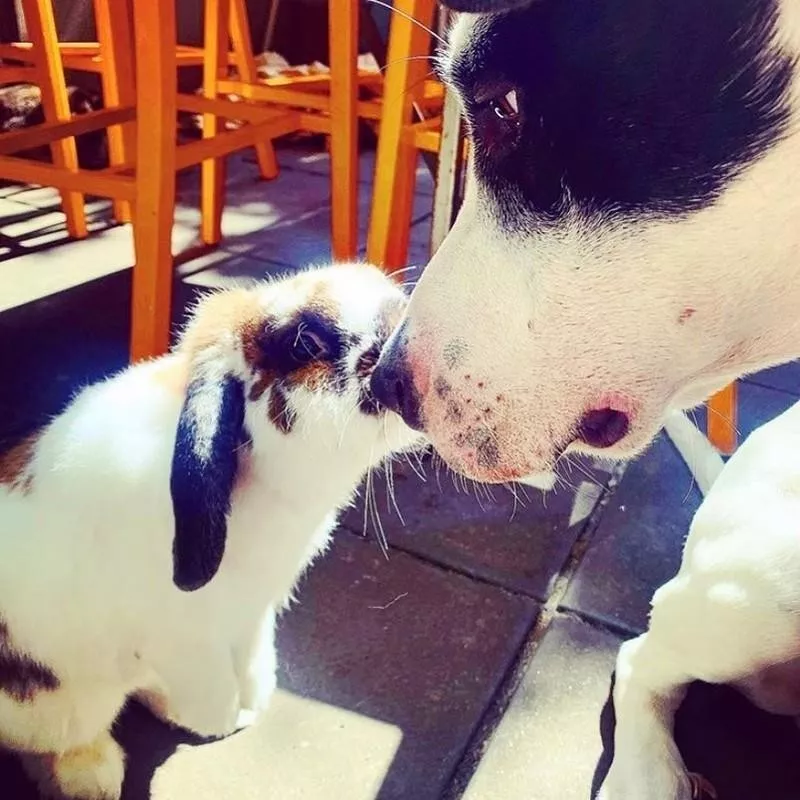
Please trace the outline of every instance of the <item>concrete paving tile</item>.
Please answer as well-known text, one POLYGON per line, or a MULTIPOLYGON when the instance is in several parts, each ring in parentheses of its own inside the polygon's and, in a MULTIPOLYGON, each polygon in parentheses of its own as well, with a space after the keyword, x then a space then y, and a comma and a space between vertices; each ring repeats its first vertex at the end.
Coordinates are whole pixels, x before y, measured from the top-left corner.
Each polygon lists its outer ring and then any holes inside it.
POLYGON ((5 198, 0 195, 0 226, 4 226, 10 224, 10 220, 15 220, 22 216, 30 216, 32 210, 27 206, 18 202, 12 198, 5 198))
MULTIPOLYGON (((166 728, 135 707, 126 713, 118 730, 129 754, 129 769, 124 800, 275 800, 347 798, 351 800, 438 800, 481 716, 538 613, 534 602, 438 569, 398 552, 387 561, 376 546, 342 532, 330 553, 310 573, 299 592, 298 603, 281 620, 278 640, 281 690, 263 719, 253 728, 222 741, 199 745, 186 735, 166 728)), ((0 784, 15 775, 13 766, 0 761, 0 784)))
POLYGON ((598 718, 608 696, 610 681, 620 640, 581 621, 567 617, 557 619, 545 635, 463 795, 463 800, 589 800, 592 781, 602 749, 598 718))
MULTIPOLYGON (((26 252, 3 262, 0 271, 0 312, 69 289, 83 283, 130 267, 133 262, 133 243, 129 226, 120 226, 101 231, 81 241, 65 241, 57 246, 44 247, 26 252)), ((61 212, 46 212, 38 219, 36 231, 30 234, 32 241, 55 231, 67 238, 61 212), (52 228, 42 228, 44 223, 52 228)), ((21 246, 30 244, 30 240, 21 246)))
MULTIPOLYGON (((326 176, 330 175, 330 157, 327 151, 297 146, 295 147, 279 147, 277 151, 278 160, 281 167, 326 176)), ((433 195, 435 188, 435 180, 421 155, 418 160, 416 175, 415 189, 418 194, 433 195)), ((376 155, 375 150, 364 150, 359 157, 359 182, 372 184, 374 180, 375 159, 376 155)))
POLYGON ((702 499, 684 462, 665 434, 661 434, 649 450, 630 465, 603 512, 592 542, 568 589, 563 606, 633 632, 645 629, 652 593, 678 571, 684 541, 692 518, 702 499))
MULTIPOLYGON (((246 253, 254 257, 298 267, 327 264, 332 261, 331 247, 330 208, 326 206, 312 212, 266 227, 254 235, 235 240, 225 240, 222 246, 231 253, 246 253)), ((425 216, 410 229, 409 262, 424 265, 427 261, 430 220, 425 216)), ((365 235, 362 231, 362 245, 359 251, 359 259, 365 259, 365 235)))
POLYGON ((282 685, 302 697, 311 697, 397 726, 404 733, 400 747, 378 797, 387 800, 438 798, 483 711, 514 658, 539 609, 533 601, 434 567, 402 553, 392 552, 388 562, 376 545, 341 534, 331 558, 312 572, 300 595, 300 604, 286 618, 278 640, 286 667, 282 685))
MULTIPOLYGON (((330 183, 325 178, 298 172, 286 171, 273 181, 261 181, 253 167, 248 178, 237 179, 235 183, 229 183, 222 220, 223 246, 241 250, 258 243, 258 234, 264 230, 302 217, 321 208, 330 201, 330 183)), ((180 210, 175 215, 183 224, 199 227, 200 217, 200 203, 199 186, 187 186, 179 191, 180 210)))
MULTIPOLYGON (((374 494, 383 529, 392 545, 512 590, 542 599, 548 595, 553 579, 564 563, 600 493, 597 485, 586 480, 577 496, 570 490, 561 490, 544 495, 533 489, 519 489, 520 502, 516 503, 511 491, 503 487, 494 487, 490 495, 485 487, 471 486, 467 489, 458 486, 447 473, 438 475, 428 458, 422 463, 428 478, 424 481, 406 464, 397 461, 393 470, 395 503, 390 502, 386 477, 375 475, 374 494)), ((363 496, 343 519, 343 524, 358 534, 365 530, 365 508, 363 496)), ((371 514, 366 516, 366 529, 371 537, 376 535, 376 525, 371 514)), ((594 477, 599 483, 604 477, 599 473, 594 477)))
POLYGON ((800 397, 800 361, 794 361, 755 374, 748 377, 745 381, 776 389, 785 391, 800 397))
POLYGON ((305 212, 296 217, 267 226, 256 233, 236 240, 224 240, 223 247, 232 253, 246 253, 254 257, 282 263, 293 266, 304 266, 316 264, 326 264, 331 262, 330 218, 329 208, 325 207, 305 212))

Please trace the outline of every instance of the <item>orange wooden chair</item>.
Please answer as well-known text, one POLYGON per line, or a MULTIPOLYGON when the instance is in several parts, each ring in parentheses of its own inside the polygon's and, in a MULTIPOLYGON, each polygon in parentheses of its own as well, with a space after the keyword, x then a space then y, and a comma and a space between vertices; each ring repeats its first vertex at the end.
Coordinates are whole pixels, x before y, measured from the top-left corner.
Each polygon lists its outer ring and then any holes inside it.
MULTIPOLYGON (((32 83, 40 87, 42 108, 47 125, 53 125, 71 120, 71 113, 52 12, 49 6, 39 3, 29 3, 26 7, 26 22, 31 40, 23 63, 4 63, 3 59, 10 57, 16 59, 15 51, 9 46, 0 44, 0 86, 18 83, 32 83)), ((61 192, 62 205, 69 235, 75 238, 84 238, 88 232, 84 207, 84 198, 80 192, 65 190, 61 192)), ((52 160, 57 167, 68 170, 76 170, 78 162, 74 137, 65 137, 50 143, 52 160)))
MULTIPOLYGON (((97 0, 99 53, 115 80, 103 109, 69 120, 67 113, 53 114, 42 125, 0 135, 0 176, 9 180, 53 186, 69 196, 87 193, 112 198, 124 214, 124 203, 131 203, 136 261, 133 272, 131 355, 133 360, 162 354, 168 347, 171 304, 172 268, 171 239, 175 199, 175 175, 178 170, 265 142, 302 127, 302 113, 223 99, 176 93, 178 60, 174 3, 161 0, 128 0, 127 5, 119 0, 97 0), (107 128, 114 145, 109 168, 90 171, 79 168, 76 160, 60 155, 50 165, 13 156, 17 152, 44 145, 71 156, 75 149, 68 146, 74 135, 107 128), (175 139, 177 110, 248 122, 245 126, 178 146, 175 139)), ((34 69, 24 73, 24 80, 42 81, 44 95, 50 86, 63 88, 63 71, 50 0, 20 0, 32 41, 30 48, 34 69)), ((228 0, 207 0, 204 68, 206 85, 228 54, 218 20, 228 20, 228 0)))
POLYGON ((421 121, 414 121, 415 107, 436 91, 440 100, 444 93, 441 85, 427 79, 431 69, 430 63, 424 58, 430 51, 431 33, 436 7, 435 0, 396 0, 390 30, 379 133, 367 251, 367 259, 390 270, 406 264, 415 182, 418 151, 438 152, 441 141, 441 113, 434 112, 421 121))
MULTIPOLYGON (((358 101, 358 84, 380 82, 380 76, 357 72, 359 28, 359 0, 329 0, 329 18, 337 24, 330 26, 330 75, 259 78, 252 48, 245 0, 206 0, 204 48, 177 45, 175 58, 178 66, 204 65, 203 95, 210 100, 232 94, 254 101, 301 112, 296 117, 301 130, 328 134, 330 138, 332 198, 332 248, 335 259, 353 259, 358 253, 358 169, 357 116, 376 121, 380 118, 380 103, 358 101), (235 67, 236 77, 229 76, 229 66, 235 67)), ((111 42, 126 42, 125 22, 118 18, 126 3, 115 4, 111 15, 111 0, 94 0, 99 43, 61 43, 60 51, 65 67, 100 73, 107 103, 120 103, 133 92, 132 73, 121 73, 111 42)), ((221 238, 221 219, 224 206, 224 157, 203 162, 201 239, 208 245, 218 244, 221 238)), ((270 140, 254 142, 261 176, 268 179, 278 176, 278 167, 270 140)), ((112 157, 125 162, 126 130, 110 130, 112 157)), ((28 43, 0 46, 0 57, 29 58, 35 49, 28 43)), ((203 114, 203 137, 212 139, 220 132, 215 114, 203 114)), ((123 203, 116 207, 117 219, 128 220, 123 203)))

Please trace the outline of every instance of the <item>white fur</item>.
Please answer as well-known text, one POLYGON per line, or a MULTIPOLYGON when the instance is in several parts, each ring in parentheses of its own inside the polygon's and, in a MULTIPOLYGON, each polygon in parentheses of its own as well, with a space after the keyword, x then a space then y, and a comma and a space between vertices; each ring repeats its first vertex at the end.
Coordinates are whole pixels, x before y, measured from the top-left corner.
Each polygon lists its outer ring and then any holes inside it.
MULTIPOLYGON (((792 88, 794 116, 789 134, 746 170, 711 207, 677 221, 651 220, 627 225, 608 220, 589 222, 577 214, 551 230, 510 237, 497 224, 493 207, 477 180, 469 180, 467 195, 454 227, 431 261, 412 296, 408 311, 409 359, 423 402, 427 433, 442 456, 455 468, 481 480, 498 481, 551 470, 557 453, 586 409, 601 407, 613 397, 613 407, 630 412, 631 431, 618 445, 603 452, 608 457, 633 457, 649 443, 671 410, 695 406, 735 377, 800 356, 800 190, 800 77, 792 88), (492 405, 500 462, 490 468, 477 463, 448 407, 467 398, 477 406, 492 405), (440 375, 454 382, 444 363, 443 347, 456 339, 465 345, 458 373, 471 375, 471 385, 455 384, 446 399, 429 390, 440 375), (688 308, 693 316, 682 324, 678 320, 688 308)), ((791 55, 800 56, 800 3, 784 0, 778 25, 780 43, 791 55)), ((482 25, 482 16, 463 14, 451 34, 453 52, 467 47, 482 25)))
POLYGON ((648 633, 624 644, 618 658, 614 696, 616 716, 615 759, 599 796, 601 800, 691 800, 689 778, 671 735, 674 715, 691 681, 732 684, 743 690, 757 705, 773 713, 800 715, 800 440, 800 407, 799 403, 751 435, 722 472, 693 519, 679 574, 655 593, 648 633))
MULTIPOLYGON (((269 421, 266 406, 269 394, 247 404, 246 419, 253 449, 234 492, 224 559, 217 575, 199 591, 182 592, 173 585, 172 545, 174 526, 169 486, 172 452, 185 391, 172 389, 163 378, 183 368, 184 351, 130 368, 115 377, 84 390, 41 436, 31 468, 31 492, 0 488, 0 609, 16 648, 54 670, 61 688, 37 693, 33 701, 20 703, 0 691, 0 743, 29 754, 40 754, 31 767, 66 795, 84 798, 117 798, 122 777, 122 753, 107 733, 128 695, 141 696, 161 717, 205 736, 229 734, 264 708, 275 685, 274 621, 303 569, 326 546, 339 509, 349 502, 364 473, 394 450, 410 446, 418 438, 393 415, 369 416, 357 412, 358 396, 350 387, 344 395, 296 388, 290 398, 298 420, 290 436, 278 431, 269 421)), ((368 337, 383 303, 404 304, 397 286, 373 268, 355 264, 251 289, 265 308, 295 310, 306 302, 307 287, 323 283, 337 304, 341 329, 368 337)), ((209 358, 243 363, 236 332, 222 330, 209 358)), ((200 305, 198 322, 218 324, 205 318, 216 307, 200 305)))

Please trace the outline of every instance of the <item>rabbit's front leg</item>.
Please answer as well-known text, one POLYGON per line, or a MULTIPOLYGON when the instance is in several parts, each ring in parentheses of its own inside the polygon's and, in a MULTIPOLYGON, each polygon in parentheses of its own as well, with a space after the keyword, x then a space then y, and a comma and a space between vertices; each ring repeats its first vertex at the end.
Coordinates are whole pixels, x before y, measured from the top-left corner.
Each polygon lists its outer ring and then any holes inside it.
POLYGON ((276 687, 277 662, 275 648, 275 623, 276 617, 274 609, 269 606, 256 629, 234 651, 234 660, 239 686, 241 711, 236 727, 244 727, 253 723, 266 708, 276 687))
POLYGON ((177 647, 162 657, 156 669, 160 679, 159 690, 141 693, 140 698, 158 716, 166 721, 204 737, 220 737, 228 735, 238 729, 237 721, 241 707, 239 684, 235 671, 232 653, 227 647, 177 647))

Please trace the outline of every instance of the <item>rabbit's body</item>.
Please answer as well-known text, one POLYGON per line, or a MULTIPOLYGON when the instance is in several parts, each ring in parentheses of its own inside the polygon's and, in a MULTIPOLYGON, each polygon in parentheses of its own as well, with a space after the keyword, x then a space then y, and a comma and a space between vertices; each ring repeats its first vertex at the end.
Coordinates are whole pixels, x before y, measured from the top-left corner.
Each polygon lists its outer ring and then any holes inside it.
MULTIPOLYGON (((198 578, 194 564, 180 577, 181 520, 187 515, 190 528, 205 502, 214 503, 217 485, 191 484, 190 504, 181 511, 181 486, 175 483, 184 421, 198 370, 217 360, 197 357, 190 338, 204 335, 200 323, 186 335, 191 343, 168 357, 134 367, 85 391, 27 448, 0 493, 0 742, 23 752, 58 756, 49 777, 62 792, 79 797, 117 797, 122 767, 121 755, 107 731, 128 696, 137 695, 162 717, 204 736, 222 735, 249 721, 266 703, 275 683, 274 614, 287 600, 300 573, 326 545, 339 509, 349 501, 366 470, 395 449, 410 445, 416 437, 399 420, 371 410, 361 414, 344 392, 310 385, 307 373, 282 394, 281 414, 275 413, 279 379, 265 388, 261 367, 244 375, 243 426, 227 444, 236 462, 222 561, 198 578), (73 760, 98 762, 75 779, 73 760), (85 779, 88 785, 75 792, 72 785, 85 779)), ((194 431, 200 430, 222 381, 212 380, 210 394, 198 393, 200 412, 194 431)), ((368 285, 369 296, 397 298, 385 277, 368 285)), ((206 443, 213 459, 210 470, 222 461, 216 438, 206 443)), ((199 454, 204 439, 199 433, 189 443, 199 454)), ((210 318, 211 302, 197 317, 210 318)), ((216 409, 224 419, 226 399, 216 409)))

